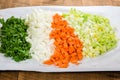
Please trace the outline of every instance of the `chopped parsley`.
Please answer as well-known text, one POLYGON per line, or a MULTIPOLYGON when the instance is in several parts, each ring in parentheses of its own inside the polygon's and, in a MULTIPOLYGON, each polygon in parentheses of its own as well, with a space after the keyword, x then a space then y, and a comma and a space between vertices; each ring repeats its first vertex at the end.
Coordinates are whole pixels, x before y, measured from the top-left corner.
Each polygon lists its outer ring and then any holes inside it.
POLYGON ((0 52, 4 54, 6 57, 10 57, 17 62, 22 61, 28 59, 32 58, 31 57, 31 54, 29 52, 30 47, 31 47, 30 43, 27 42, 25 38, 26 38, 27 34, 27 30, 28 26, 24 24, 25 22, 25 20, 20 18, 16 18, 13 16, 9 18, 5 21, 4 19, 0 19, 0 23, 2 24, 1 31, 0 39, 1 43, 0 52))

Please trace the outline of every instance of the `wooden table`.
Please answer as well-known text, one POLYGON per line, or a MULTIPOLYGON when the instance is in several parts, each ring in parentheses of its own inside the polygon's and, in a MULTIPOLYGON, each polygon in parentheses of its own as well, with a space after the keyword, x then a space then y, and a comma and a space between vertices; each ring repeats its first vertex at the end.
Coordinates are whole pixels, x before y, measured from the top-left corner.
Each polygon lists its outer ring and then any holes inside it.
MULTIPOLYGON (((6 72, 1 71, 0 74, 0 80, 120 80, 120 72, 94 72, 78 73, 73 72, 75 73, 45 73, 35 72, 31 72, 15 71, 4 71, 6 72)), ((38 6, 45 5, 43 6, 48 5, 64 5, 69 6, 67 5, 73 6, 71 5, 76 6, 87 6, 85 5, 94 6, 99 6, 103 5, 104 6, 108 5, 113 6, 120 6, 120 0, 0 0, 0 9, 8 8, 11 7, 28 6, 38 6)))

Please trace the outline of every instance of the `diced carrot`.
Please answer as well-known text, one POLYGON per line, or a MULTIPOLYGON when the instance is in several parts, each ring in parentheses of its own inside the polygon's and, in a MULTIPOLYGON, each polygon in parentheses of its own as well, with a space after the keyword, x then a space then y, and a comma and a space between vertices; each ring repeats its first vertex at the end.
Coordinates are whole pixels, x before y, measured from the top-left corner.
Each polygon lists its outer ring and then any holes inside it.
POLYGON ((78 36, 74 34, 74 30, 75 32, 74 28, 70 27, 67 22, 67 21, 62 19, 62 16, 61 16, 57 14, 56 13, 53 17, 53 23, 52 21, 51 26, 53 29, 50 34, 50 36, 49 34, 50 38, 55 40, 54 45, 55 45, 55 49, 54 53, 50 58, 50 59, 44 62, 44 64, 48 64, 49 65, 53 64, 61 68, 67 68, 69 63, 71 62, 72 63, 77 65, 79 64, 79 60, 82 60, 83 56, 82 55, 82 51, 83 45, 82 45, 83 43, 79 40, 78 36))
POLYGON ((68 66, 68 64, 60 64, 59 67, 62 68, 67 68, 68 66))
POLYGON ((82 54, 78 54, 79 61, 80 59, 81 61, 83 57, 82 54))
POLYGON ((54 63, 50 60, 47 60, 42 63, 46 64, 51 65, 54 63))

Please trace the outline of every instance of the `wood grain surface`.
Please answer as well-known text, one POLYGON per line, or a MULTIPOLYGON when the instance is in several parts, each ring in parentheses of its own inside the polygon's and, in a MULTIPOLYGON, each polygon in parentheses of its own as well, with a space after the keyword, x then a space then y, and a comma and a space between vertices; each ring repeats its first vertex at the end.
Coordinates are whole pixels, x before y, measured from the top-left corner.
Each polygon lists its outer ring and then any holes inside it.
MULTIPOLYGON (((1 71, 0 74, 0 80, 120 80, 120 72, 89 72, 81 73, 83 72, 77 73, 48 73, 32 72, 16 71, 1 71)), ((0 0, 0 9, 8 8, 12 7, 29 6, 43 6, 58 5, 63 6, 61 5, 68 6, 120 6, 120 0, 0 0)), ((1 64, 0 66, 2 66, 1 64)))

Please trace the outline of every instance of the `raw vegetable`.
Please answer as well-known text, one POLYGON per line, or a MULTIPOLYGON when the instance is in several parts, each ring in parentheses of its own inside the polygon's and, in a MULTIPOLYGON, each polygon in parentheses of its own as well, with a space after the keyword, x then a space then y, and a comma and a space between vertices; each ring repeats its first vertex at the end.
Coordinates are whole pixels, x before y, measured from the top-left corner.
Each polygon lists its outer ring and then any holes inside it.
POLYGON ((30 27, 27 30, 28 36, 26 37, 26 41, 30 43, 31 45, 30 51, 32 58, 36 59, 40 64, 43 64, 43 61, 49 59, 52 54, 53 54, 54 50, 54 46, 53 44, 54 40, 52 39, 50 39, 49 35, 52 29, 50 26, 51 26, 52 18, 52 17, 54 14, 54 12, 41 10, 42 9, 34 9, 27 17, 25 21, 26 21, 25 23, 30 27))
POLYGON ((74 29, 69 26, 67 22, 67 21, 62 19, 63 17, 57 14, 56 13, 53 17, 53 19, 52 26, 51 26, 53 29, 50 34, 50 38, 55 40, 54 45, 55 45, 55 49, 54 53, 50 58, 50 59, 45 61, 44 64, 48 64, 49 65, 53 64, 61 68, 65 68, 68 67, 69 63, 70 62, 74 64, 79 64, 79 60, 82 60, 82 50, 83 46, 81 41, 79 40, 78 36, 74 34, 74 29))
POLYGON ((9 18, 5 21, 4 19, 0 19, 0 23, 2 24, 1 31, 1 38, 0 36, 1 43, 0 52, 4 54, 5 56, 10 57, 16 61, 18 62, 23 60, 30 59, 31 57, 30 53, 29 55, 29 50, 31 45, 27 42, 26 41, 25 39, 27 35, 26 29, 27 31, 28 26, 24 24, 25 20, 20 18, 16 18, 12 16, 12 17, 9 18))
POLYGON ((72 9, 67 13, 64 13, 63 16, 69 23, 74 29, 75 27, 76 34, 78 34, 79 38, 84 42, 83 45, 84 46, 83 51, 83 55, 89 57, 95 57, 105 53, 106 52, 114 48, 117 44, 117 39, 114 31, 110 25, 109 19, 106 18, 101 16, 85 13, 78 10, 72 9))

